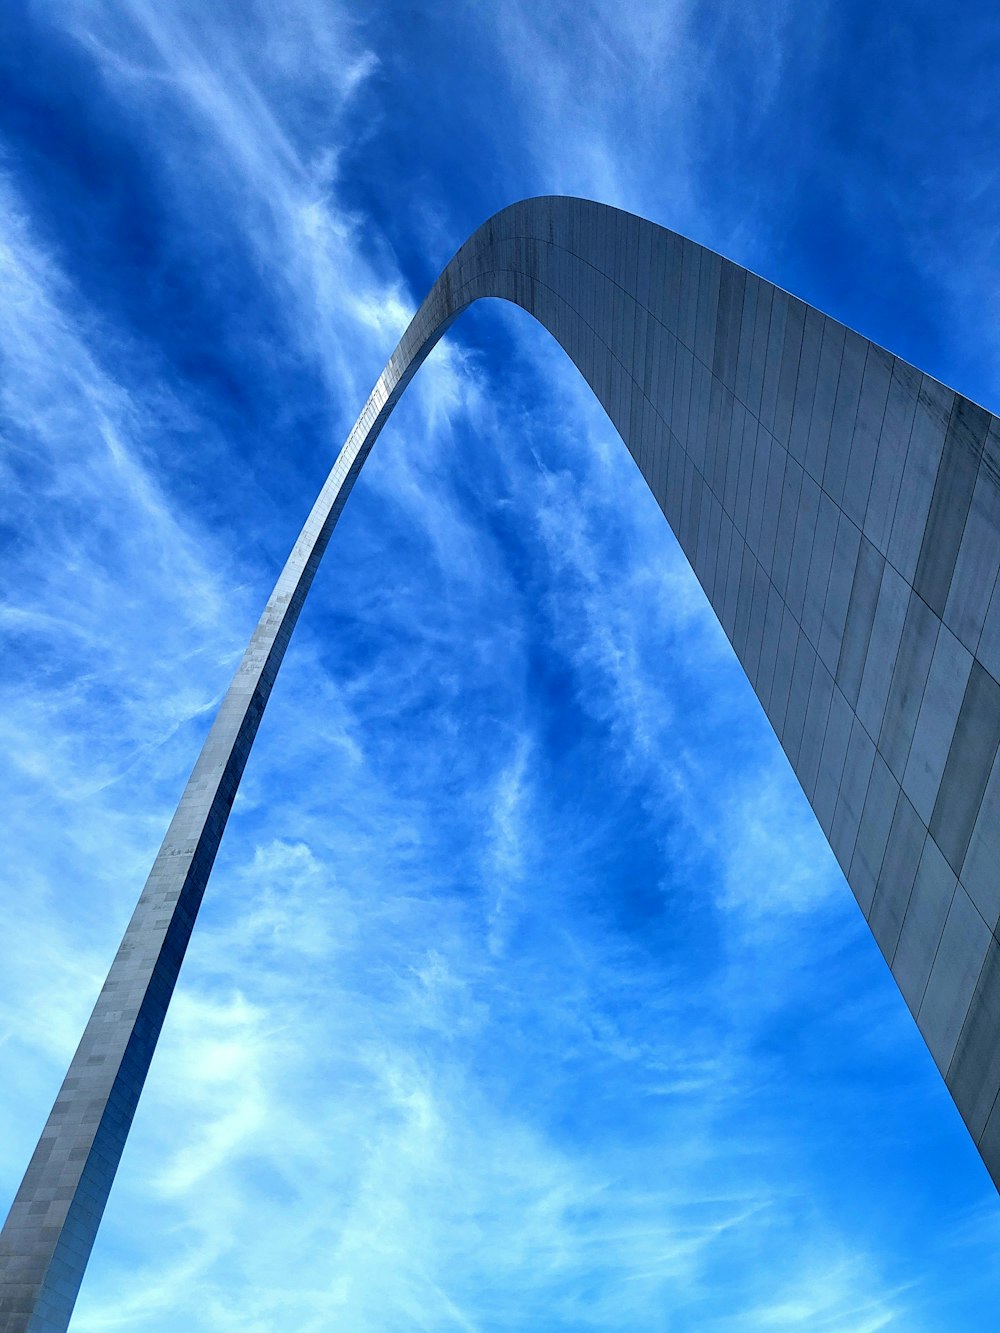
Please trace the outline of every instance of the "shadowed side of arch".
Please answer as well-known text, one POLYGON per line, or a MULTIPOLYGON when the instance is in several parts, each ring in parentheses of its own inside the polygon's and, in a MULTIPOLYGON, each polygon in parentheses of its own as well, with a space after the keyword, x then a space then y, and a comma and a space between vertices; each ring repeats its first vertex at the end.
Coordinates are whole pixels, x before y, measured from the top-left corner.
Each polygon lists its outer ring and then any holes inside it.
POLYGON ((987 412, 797 299, 704 248, 635 216, 580 199, 542 198, 513 205, 483 224, 445 268, 397 346, 346 442, 288 559, 198 759, 0 1237, 0 1321, 10 1330, 64 1330, 68 1322, 216 853, 270 691, 299 612, 349 492, 400 394, 450 323, 473 301, 496 296, 521 306, 553 334, 585 377, 624 440, 687 555, 758 697, 995 1182, 1000 1180, 1000 1042, 1000 875, 1000 592, 993 596, 1000 553, 1000 423, 987 412))

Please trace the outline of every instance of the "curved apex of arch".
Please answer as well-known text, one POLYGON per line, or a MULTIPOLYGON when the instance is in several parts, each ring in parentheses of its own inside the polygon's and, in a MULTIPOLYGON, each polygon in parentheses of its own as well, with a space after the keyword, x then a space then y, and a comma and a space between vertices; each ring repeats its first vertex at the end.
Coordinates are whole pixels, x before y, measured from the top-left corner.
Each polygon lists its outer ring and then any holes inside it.
POLYGON ((1000 1183, 1000 946, 1000 765, 1000 428, 991 414, 784 291, 678 234, 603 204, 545 196, 513 204, 485 222, 451 259, 404 333, 348 437, 291 553, 204 745, 0 1238, 0 1308, 10 1329, 65 1330, 232 802, 290 634, 349 492, 392 407, 435 342, 469 303, 502 298, 528 311, 557 338, 604 406, 671 525, 751 682, 993 1179, 1000 1183))

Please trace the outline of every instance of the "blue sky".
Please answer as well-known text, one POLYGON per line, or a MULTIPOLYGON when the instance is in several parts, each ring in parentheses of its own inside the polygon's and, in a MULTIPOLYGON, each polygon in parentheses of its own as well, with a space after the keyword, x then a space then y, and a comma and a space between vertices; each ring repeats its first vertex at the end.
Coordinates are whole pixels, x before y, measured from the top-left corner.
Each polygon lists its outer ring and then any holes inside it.
MULTIPOLYGON (((1000 1207, 991 1184, 723 635, 624 448, 563 354, 523 313, 488 302, 464 315, 412 384, 355 488, 295 637, 248 768, 78 1306, 78 1330, 817 1330, 828 1333, 996 1328, 1000 1207)), ((7 815, 0 964, 0 1184, 12 1196, 204 733, 296 531, 381 366, 439 268, 483 217, 516 198, 549 191, 595 197, 669 225, 753 268, 992 408, 999 365, 996 17, 990 6, 868 3, 386 4, 54 0, 7 6, 0 20, 0 399, 3 562, 0 795, 7 815)))

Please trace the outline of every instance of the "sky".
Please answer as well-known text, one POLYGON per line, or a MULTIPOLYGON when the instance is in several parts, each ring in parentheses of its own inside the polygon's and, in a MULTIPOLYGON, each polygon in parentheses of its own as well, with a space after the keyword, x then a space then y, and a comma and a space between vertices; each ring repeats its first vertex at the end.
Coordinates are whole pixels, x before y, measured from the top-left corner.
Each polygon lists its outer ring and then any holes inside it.
MULTIPOLYGON (((562 351, 522 312, 488 301, 463 315, 409 387, 352 494, 294 637, 242 785, 77 1306, 78 1333, 244 1330, 814 1330, 831 1333, 992 1331, 1000 1297, 998 1197, 724 636, 626 450, 562 351)), ((992 409, 1000 369, 999 17, 988 3, 554 0, 350 5, 342 0, 13 0, 0 13, 0 541, 3 545, 0 802, 5 812, 0 963, 0 1194, 12 1198, 203 737, 297 530, 380 369, 442 264, 485 217, 517 198, 549 192, 595 197, 673 228, 759 272, 992 409)))

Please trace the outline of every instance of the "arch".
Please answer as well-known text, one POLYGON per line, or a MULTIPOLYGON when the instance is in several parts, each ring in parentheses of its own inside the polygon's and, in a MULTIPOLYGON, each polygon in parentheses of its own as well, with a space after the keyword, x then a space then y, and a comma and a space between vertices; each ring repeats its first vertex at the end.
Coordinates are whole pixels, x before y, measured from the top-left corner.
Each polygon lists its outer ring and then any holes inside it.
POLYGON ((51 1332, 66 1328, 229 812, 286 646, 345 501, 395 403, 437 340, 467 305, 486 296, 507 299, 532 314, 565 348, 616 426, 685 551, 760 701, 995 1182, 1000 1182, 1000 951, 998 947, 1000 822, 1000 590, 993 596, 1000 553, 1000 423, 986 411, 796 298, 691 241, 633 215, 588 201, 548 196, 515 204, 486 221, 448 263, 394 350, 305 522, 203 746, 0 1237, 0 1310, 8 1328, 51 1332))

